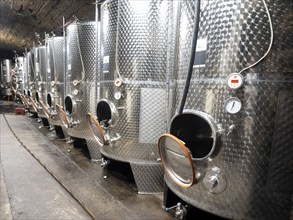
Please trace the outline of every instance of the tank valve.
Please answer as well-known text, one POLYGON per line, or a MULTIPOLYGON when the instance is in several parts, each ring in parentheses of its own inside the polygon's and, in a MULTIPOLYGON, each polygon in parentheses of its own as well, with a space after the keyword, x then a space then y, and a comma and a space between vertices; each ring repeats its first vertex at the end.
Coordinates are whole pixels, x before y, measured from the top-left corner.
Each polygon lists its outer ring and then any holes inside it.
POLYGON ((111 139, 111 142, 114 143, 121 139, 121 137, 118 133, 117 136, 111 139))
POLYGON ((55 119, 55 118, 58 114, 54 111, 52 111, 50 115, 50 118, 55 119))
POLYGON ((211 190, 217 186, 219 182, 217 175, 213 176, 210 176, 206 182, 205 186, 209 189, 211 190))
POLYGON ((66 138, 65 139, 67 144, 72 144, 73 143, 73 139, 70 137, 66 138))
POLYGON ((96 163, 101 161, 103 159, 91 159, 91 163, 96 163))
POLYGON ((181 220, 184 219, 187 213, 187 209, 182 203, 178 202, 177 205, 173 206, 174 207, 165 208, 166 211, 168 211, 172 209, 175 209, 175 217, 181 219, 181 220))
POLYGON ((117 142, 117 141, 121 139, 121 136, 117 133, 115 137, 111 137, 110 141, 109 139, 109 144, 113 144, 117 142))
POLYGON ((39 129, 44 128, 48 128, 49 126, 40 125, 39 128, 39 129))
POLYGON ((110 161, 105 159, 106 158, 102 158, 101 161, 101 167, 104 168, 105 168, 109 165, 110 161))
POLYGON ((229 135, 234 131, 236 126, 234 125, 230 125, 232 126, 229 126, 227 135, 229 135))
POLYGON ((73 121, 70 123, 70 127, 72 127, 80 123, 80 121, 76 120, 78 121, 73 121))
POLYGON ((213 168, 208 169, 204 178, 203 179, 203 184, 207 191, 211 193, 216 194, 220 193, 224 191, 227 185, 226 177, 221 169, 217 167, 213 167, 213 168))
POLYGON ((72 84, 75 86, 79 85, 80 83, 81 82, 77 80, 73 80, 72 84))

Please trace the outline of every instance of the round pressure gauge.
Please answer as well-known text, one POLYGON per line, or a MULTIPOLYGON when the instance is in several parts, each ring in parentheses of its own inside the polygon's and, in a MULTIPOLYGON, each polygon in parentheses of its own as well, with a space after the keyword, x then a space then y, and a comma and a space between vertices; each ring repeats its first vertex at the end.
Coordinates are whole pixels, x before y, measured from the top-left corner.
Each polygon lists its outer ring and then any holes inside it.
POLYGON ((227 99, 225 103, 225 109, 228 113, 232 114, 236 114, 237 113, 241 110, 242 106, 242 105, 241 101, 237 98, 236 97, 232 97, 228 99, 227 99))
POLYGON ((229 88, 233 89, 237 89, 241 87, 243 84, 243 78, 241 74, 237 73, 234 73, 230 74, 227 78, 227 83, 229 87, 229 88))
POLYGON ((123 94, 119 91, 115 93, 114 96, 116 100, 117 100, 121 99, 122 95, 123 94))
POLYGON ((74 89, 73 92, 74 95, 78 95, 79 91, 76 89, 74 89))

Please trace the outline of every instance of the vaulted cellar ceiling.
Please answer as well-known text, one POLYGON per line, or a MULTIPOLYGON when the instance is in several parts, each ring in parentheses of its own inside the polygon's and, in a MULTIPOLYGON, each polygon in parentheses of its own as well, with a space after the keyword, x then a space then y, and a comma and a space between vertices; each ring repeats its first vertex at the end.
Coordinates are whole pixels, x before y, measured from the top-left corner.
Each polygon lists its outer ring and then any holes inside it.
POLYGON ((22 54, 25 50, 25 48, 31 48, 34 43, 38 44, 38 35, 42 41, 44 38, 45 32, 49 33, 53 32, 57 35, 62 34, 62 21, 63 15, 68 21, 77 18, 82 21, 95 20, 95 0, 0 0, 0 58, 5 58, 11 56, 15 50, 18 54, 22 54))

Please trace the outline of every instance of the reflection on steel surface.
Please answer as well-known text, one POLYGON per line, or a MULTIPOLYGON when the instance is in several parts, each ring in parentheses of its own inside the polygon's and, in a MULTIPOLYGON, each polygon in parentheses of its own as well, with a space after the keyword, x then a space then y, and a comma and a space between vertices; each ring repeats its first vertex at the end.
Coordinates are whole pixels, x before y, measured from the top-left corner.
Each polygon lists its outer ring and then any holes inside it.
POLYGON ((28 78, 28 95, 34 99, 35 99, 35 95, 36 89, 35 90, 36 78, 36 73, 35 58, 37 51, 37 50, 34 46, 27 54, 27 60, 28 78))
POLYGON ((24 57, 17 57, 15 60, 15 66, 16 82, 15 87, 17 95, 18 94, 23 94, 25 86, 24 85, 26 76, 27 78, 26 62, 26 58, 24 57))
POLYGON ((48 106, 50 113, 50 122, 52 125, 61 126, 63 125, 62 121, 57 113, 55 108, 56 104, 64 106, 65 81, 64 76, 64 67, 65 63, 64 58, 64 37, 59 36, 55 36, 47 39, 47 78, 47 88, 48 88, 46 96, 47 96, 46 103, 48 106))
POLYGON ((86 114, 93 111, 96 100, 96 86, 95 82, 96 78, 96 57, 95 59, 96 51, 96 22, 83 22, 79 23, 77 22, 69 25, 66 29, 66 49, 67 53, 66 68, 67 69, 66 76, 66 96, 64 105, 66 114, 71 125, 68 130, 68 134, 73 137, 84 138, 90 136, 90 132, 87 126, 85 119, 86 114))
MULTIPOLYGON (((100 97, 110 100, 115 106, 119 114, 116 121, 116 125, 112 129, 113 133, 117 133, 121 135, 121 139, 113 146, 104 147, 100 150, 121 161, 138 160, 148 156, 141 154, 140 149, 143 148, 153 149, 153 154, 156 154, 155 145, 156 139, 165 129, 166 116, 165 111, 167 95, 166 83, 168 82, 167 72, 168 62, 168 40, 170 36, 168 26, 170 21, 171 11, 171 2, 144 1, 138 4, 134 1, 107 1, 102 8, 102 40, 103 62, 109 62, 109 71, 104 64, 103 74, 100 81, 100 97), (120 91, 122 95, 115 98, 115 93, 120 91), (119 79, 119 85, 113 83, 119 79), (152 113, 155 108, 156 113, 152 113), (117 19, 119 13, 119 22, 117 19), (136 146, 132 149, 132 145, 136 146)), ((151 157, 155 160, 156 156, 151 157)))
POLYGON ((46 102, 47 90, 47 63, 46 46, 39 46, 35 48, 35 56, 34 60, 35 64, 34 63, 35 69, 35 98, 36 104, 38 108, 38 116, 41 118, 48 118, 41 105, 40 106, 40 102, 41 100, 44 104, 46 102))
MULTIPOLYGON (((186 190, 179 186, 166 174, 165 179, 168 186, 175 194, 188 203, 203 210, 228 218, 239 219, 289 219, 290 211, 292 207, 293 179, 293 141, 292 137, 293 129, 293 82, 290 56, 286 56, 292 48, 288 26, 292 11, 292 4, 285 0, 277 1, 266 1, 271 15, 274 27, 274 43, 268 56, 256 66, 243 72, 243 85, 238 89, 234 90, 229 87, 226 80, 231 73, 237 73, 260 59, 268 50, 271 38, 269 21, 263 1, 234 0, 228 1, 220 0, 216 1, 203 1, 199 37, 207 41, 204 63, 194 67, 190 89, 185 108, 200 111, 210 115, 222 129, 220 150, 212 160, 194 161, 197 170, 201 170, 201 176, 196 176, 198 182, 186 190), (237 97, 242 103, 240 111, 235 114, 231 114, 225 110, 225 101, 231 97, 237 97)), ((180 7, 180 15, 177 66, 175 81, 172 91, 174 96, 172 111, 175 116, 182 95, 183 85, 188 66, 192 32, 192 19, 193 9, 191 1, 182 1, 180 7)))
MULTIPOLYGON (((174 14, 173 1, 142 1, 138 2, 129 0, 125 1, 109 0, 104 3, 101 10, 101 28, 102 32, 101 36, 102 56, 101 58, 103 71, 101 71, 100 90, 100 98, 109 100, 114 105, 118 112, 118 114, 115 125, 110 124, 108 128, 104 130, 105 134, 109 134, 108 140, 115 140, 115 142, 111 141, 100 148, 102 154, 107 157, 116 160, 130 163, 140 192, 157 192, 162 191, 162 168, 157 161, 158 155, 156 147, 156 141, 160 134, 166 130, 166 123, 169 119, 167 112, 168 98, 169 72, 171 69, 171 62, 173 58, 170 54, 171 49, 175 44, 172 32, 172 19, 174 14), (144 182, 138 171, 144 171, 145 177, 144 182), (161 181, 151 181, 156 179, 161 181)), ((97 109, 98 121, 101 109, 97 109)))
POLYGON ((0 84, 1 82, 0 89, 1 89, 0 92, 1 92, 3 96, 9 96, 11 92, 10 88, 11 86, 11 79, 13 66, 12 65, 12 61, 8 59, 4 59, 6 60, 1 60, 0 65, 0 84))

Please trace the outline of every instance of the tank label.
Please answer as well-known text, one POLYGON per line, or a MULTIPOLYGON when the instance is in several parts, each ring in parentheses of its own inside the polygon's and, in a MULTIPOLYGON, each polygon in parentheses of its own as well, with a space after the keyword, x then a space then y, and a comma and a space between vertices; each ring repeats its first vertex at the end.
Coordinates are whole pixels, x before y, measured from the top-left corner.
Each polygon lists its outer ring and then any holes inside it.
POLYGON ((207 44, 207 38, 200 38, 202 39, 198 39, 197 42, 195 58, 194 62, 193 67, 205 67, 206 58, 207 44))

